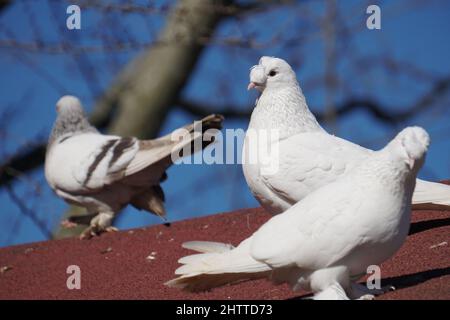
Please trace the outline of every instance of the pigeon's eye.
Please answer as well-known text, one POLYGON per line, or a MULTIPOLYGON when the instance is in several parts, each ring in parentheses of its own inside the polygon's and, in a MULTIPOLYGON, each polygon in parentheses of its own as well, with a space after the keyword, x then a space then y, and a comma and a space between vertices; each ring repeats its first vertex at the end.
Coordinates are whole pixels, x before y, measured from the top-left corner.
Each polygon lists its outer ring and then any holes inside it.
POLYGON ((272 70, 269 72, 269 76, 272 77, 276 75, 278 73, 274 70, 272 70))

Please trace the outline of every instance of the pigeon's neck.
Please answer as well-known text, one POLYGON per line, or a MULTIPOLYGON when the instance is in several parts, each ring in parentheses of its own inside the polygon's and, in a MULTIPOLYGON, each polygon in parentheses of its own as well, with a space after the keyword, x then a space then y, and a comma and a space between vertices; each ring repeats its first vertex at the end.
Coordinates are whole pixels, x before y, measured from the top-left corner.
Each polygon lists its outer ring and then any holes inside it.
POLYGON ((249 129, 279 130, 279 138, 283 139, 298 133, 305 132, 310 132, 323 130, 313 115, 308 108, 305 98, 298 84, 293 85, 282 88, 271 89, 267 88, 265 89, 258 100, 251 117, 249 129))
POLYGON ((98 133, 97 129, 91 125, 84 115, 85 114, 73 113, 67 114, 59 115, 53 127, 48 143, 48 150, 56 142, 60 142, 60 140, 66 139, 78 134, 85 133, 98 133))

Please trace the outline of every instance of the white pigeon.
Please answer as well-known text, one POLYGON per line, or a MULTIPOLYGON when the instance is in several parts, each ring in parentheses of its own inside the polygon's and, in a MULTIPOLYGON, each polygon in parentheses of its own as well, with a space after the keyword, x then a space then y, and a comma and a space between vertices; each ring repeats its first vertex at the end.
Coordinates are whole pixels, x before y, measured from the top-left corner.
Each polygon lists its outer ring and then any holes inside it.
POLYGON ((211 143, 223 120, 222 115, 209 115, 194 125, 188 125, 177 130, 178 141, 173 140, 172 134, 153 140, 140 140, 136 138, 101 134, 88 122, 79 99, 72 96, 63 96, 57 103, 56 107, 58 115, 50 136, 46 153, 45 174, 47 181, 56 194, 67 202, 86 208, 92 219, 89 227, 83 232, 82 237, 89 237, 101 232, 117 230, 110 226, 114 215, 129 204, 139 209, 164 217, 164 194, 160 184, 166 177, 166 170, 183 152, 185 157, 193 148, 195 152, 211 143))
POLYGON ((180 276, 168 282, 166 285, 192 291, 202 291, 230 283, 260 278, 268 278, 277 284, 282 283, 289 283, 294 290, 301 288, 314 292, 314 299, 340 299, 373 298, 366 287, 354 283, 367 272, 367 266, 378 265, 390 257, 400 248, 407 236, 410 223, 411 201, 417 173, 424 161, 430 137, 421 127, 410 127, 403 130, 382 150, 371 153, 364 161, 344 175, 311 193, 302 200, 281 214, 274 216, 250 237, 240 243, 236 248, 222 243, 196 241, 184 243, 184 247, 201 253, 184 257, 179 260, 182 265, 175 273, 180 276))
MULTIPOLYGON (((243 171, 247 182, 252 192, 261 205, 273 215, 284 211, 320 187, 334 181, 360 163, 374 151, 327 133, 319 124, 308 108, 305 98, 296 79, 296 75, 287 62, 281 59, 272 57, 262 57, 257 65, 251 67, 249 89, 255 88, 262 92, 253 111, 244 142, 243 161, 243 171), (249 155, 263 149, 272 152, 265 158, 261 156, 252 161, 249 155), (266 166, 277 170, 263 170, 266 166)), ((424 209, 431 208, 448 210, 450 206, 450 186, 418 179, 416 188, 412 201, 415 209, 424 209)))

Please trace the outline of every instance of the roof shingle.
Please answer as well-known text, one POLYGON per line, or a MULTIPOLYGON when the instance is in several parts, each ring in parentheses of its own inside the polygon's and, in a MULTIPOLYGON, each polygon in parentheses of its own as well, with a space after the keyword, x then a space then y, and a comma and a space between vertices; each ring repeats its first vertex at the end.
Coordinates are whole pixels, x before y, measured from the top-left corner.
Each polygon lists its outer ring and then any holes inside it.
MULTIPOLYGON (((174 277, 174 271, 178 266, 177 260, 190 252, 180 247, 182 243, 189 240, 209 240, 237 244, 256 230, 259 226, 270 218, 269 214, 259 208, 239 210, 235 212, 220 214, 173 223, 170 227, 160 225, 108 234, 89 240, 69 239, 50 241, 0 248, 0 267, 10 267, 0 273, 0 299, 287 299, 303 296, 305 292, 292 292, 286 285, 276 286, 265 280, 259 280, 215 289, 209 292, 192 294, 164 286, 164 282, 174 277), (69 265, 78 265, 81 270, 81 290, 69 290, 66 286, 67 277, 66 270, 69 265), (150 254, 154 258, 147 258, 150 254)), ((411 233, 401 250, 391 259, 383 264, 381 270, 384 284, 391 284, 397 287, 396 291, 385 294, 379 299, 450 299, 450 211, 418 211, 413 213, 411 233)))

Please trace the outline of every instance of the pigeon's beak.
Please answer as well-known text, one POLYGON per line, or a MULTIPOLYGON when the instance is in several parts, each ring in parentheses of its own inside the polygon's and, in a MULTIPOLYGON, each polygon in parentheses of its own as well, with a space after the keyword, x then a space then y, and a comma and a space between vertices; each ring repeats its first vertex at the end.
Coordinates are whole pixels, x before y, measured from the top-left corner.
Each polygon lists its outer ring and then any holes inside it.
POLYGON ((406 163, 410 170, 413 170, 416 165, 417 167, 417 162, 419 162, 421 161, 420 158, 414 157, 416 156, 410 155, 407 151, 408 157, 406 163))
POLYGON ((403 138, 399 139, 401 147, 401 156, 404 162, 411 171, 414 168, 416 160, 417 160, 416 157, 415 157, 409 153, 406 145, 405 144, 405 140, 406 139, 403 138))
POLYGON ((411 158, 409 158, 406 162, 410 170, 412 170, 413 169, 415 164, 415 160, 411 158))
POLYGON ((261 91, 264 87, 264 84, 262 83, 254 82, 250 82, 248 85, 247 90, 250 90, 255 88, 257 89, 261 89, 261 91))
POLYGON ((250 90, 256 87, 257 86, 255 82, 250 82, 248 85, 247 90, 250 90))
POLYGON ((413 170, 416 160, 414 156, 410 154, 407 150, 404 150, 405 154, 406 154, 406 158, 404 160, 407 166, 410 170, 413 170))
POLYGON ((414 167, 414 163, 415 163, 414 159, 409 159, 405 161, 407 166, 408 166, 409 170, 412 170, 414 167))

